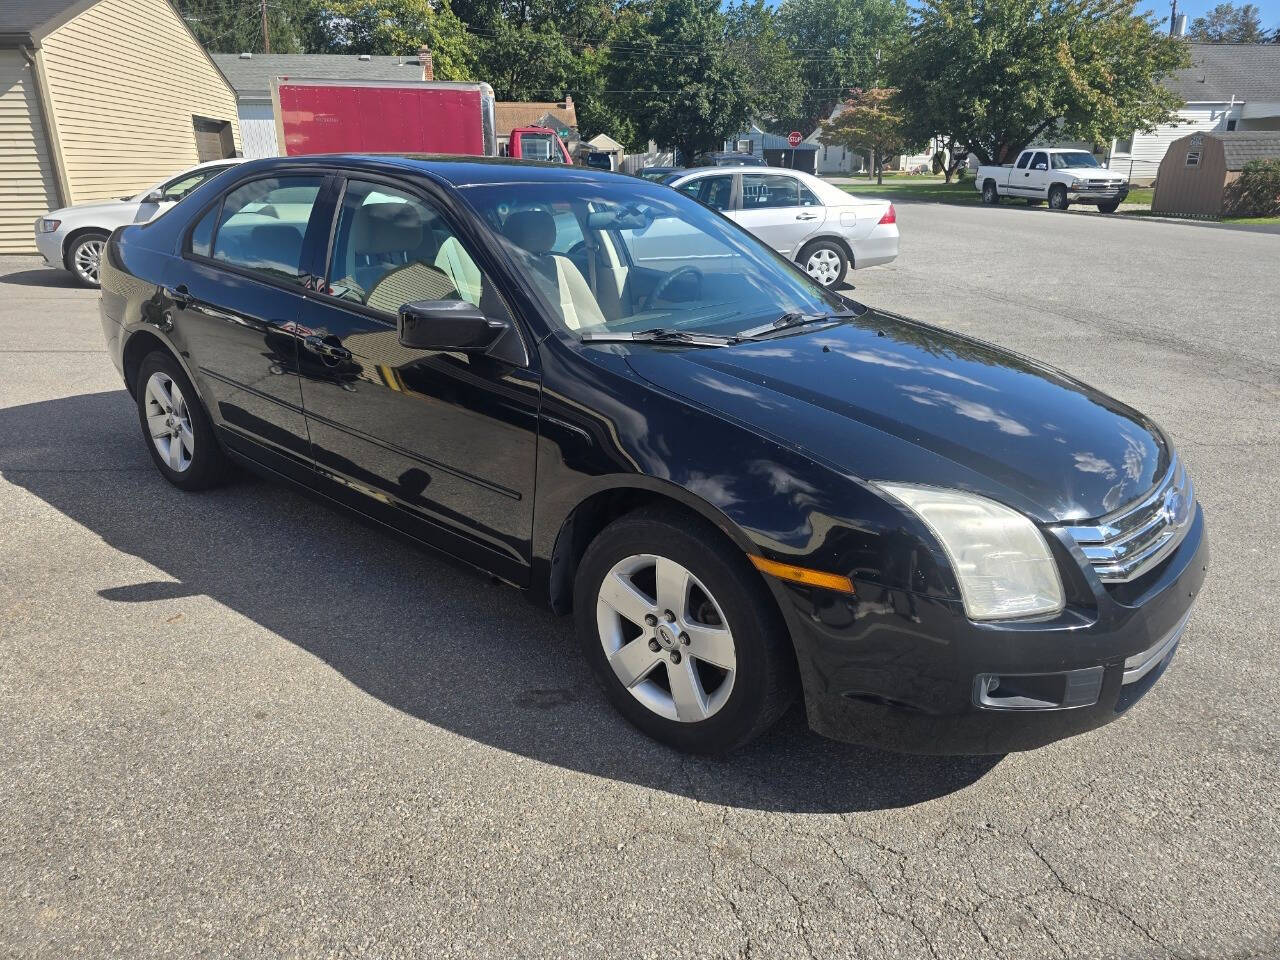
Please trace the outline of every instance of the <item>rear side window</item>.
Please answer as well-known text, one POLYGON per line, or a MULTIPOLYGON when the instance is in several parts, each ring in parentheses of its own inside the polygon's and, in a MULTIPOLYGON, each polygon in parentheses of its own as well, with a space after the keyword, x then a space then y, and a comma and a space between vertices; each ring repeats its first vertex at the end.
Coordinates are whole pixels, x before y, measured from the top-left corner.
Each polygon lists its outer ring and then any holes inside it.
MULTIPOLYGON (((238 187, 225 197, 212 241, 210 255, 215 260, 258 272, 276 279, 296 281, 300 278, 304 236, 322 183, 320 176, 287 176, 261 179, 238 187)), ((192 252, 196 253, 197 236, 203 225, 203 220, 192 234, 192 252)))
POLYGON ((732 175, 718 175, 699 178, 682 185, 679 189, 683 192, 697 199, 704 204, 718 210, 726 210, 730 207, 732 196, 732 175))
POLYGON ((797 180, 787 176, 756 174, 743 174, 742 210, 761 209, 779 207, 794 207, 800 205, 797 180))
POLYGON ((1017 169, 1026 169, 1032 155, 1030 152, 1025 152, 1019 156, 1016 166, 1017 169))

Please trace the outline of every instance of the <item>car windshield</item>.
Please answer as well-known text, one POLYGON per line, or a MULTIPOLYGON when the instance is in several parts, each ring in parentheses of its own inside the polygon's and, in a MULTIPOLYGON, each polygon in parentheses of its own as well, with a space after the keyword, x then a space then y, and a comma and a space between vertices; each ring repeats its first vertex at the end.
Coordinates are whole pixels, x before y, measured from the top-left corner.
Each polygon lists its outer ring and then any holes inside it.
POLYGON ((1094 156, 1088 152, 1078 151, 1077 152, 1057 153, 1051 155, 1053 169, 1064 169, 1082 167, 1091 167, 1096 168, 1100 165, 1094 156))
POLYGON ((524 133, 521 137, 521 154, 524 159, 548 161, 558 161, 562 159, 558 152, 553 147, 552 138, 550 134, 524 133))
POLYGON ((788 315, 821 316, 849 310, 848 303, 816 285, 776 253, 726 219, 680 192, 635 180, 622 184, 565 181, 536 183, 481 184, 462 188, 464 197, 492 229, 545 300, 559 326, 574 335, 662 330, 731 336, 788 315))

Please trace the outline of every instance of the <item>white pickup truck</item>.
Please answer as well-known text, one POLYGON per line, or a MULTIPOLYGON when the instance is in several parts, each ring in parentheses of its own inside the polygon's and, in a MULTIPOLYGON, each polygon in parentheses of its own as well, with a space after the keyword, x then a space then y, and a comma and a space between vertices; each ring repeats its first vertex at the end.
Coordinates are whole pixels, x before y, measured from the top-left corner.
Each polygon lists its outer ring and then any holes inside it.
POLYGON ((1093 155, 1083 150, 1054 148, 1030 148, 1022 152, 1014 164, 1001 166, 987 165, 979 166, 974 181, 984 203, 995 204, 1003 197, 1023 198, 1033 205, 1046 200, 1053 209, 1065 209, 1072 203, 1096 205, 1102 213, 1113 213, 1128 194, 1128 182, 1124 176, 1101 167, 1093 155))

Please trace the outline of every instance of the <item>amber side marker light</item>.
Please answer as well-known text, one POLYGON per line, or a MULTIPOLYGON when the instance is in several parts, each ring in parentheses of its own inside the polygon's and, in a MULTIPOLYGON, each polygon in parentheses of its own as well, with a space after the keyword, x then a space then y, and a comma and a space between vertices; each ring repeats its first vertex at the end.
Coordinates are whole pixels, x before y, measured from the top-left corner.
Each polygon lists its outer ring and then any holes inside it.
POLYGON ((762 572, 776 577, 810 586, 815 586, 850 594, 855 594, 855 588, 850 578, 844 576, 773 561, 757 555, 748 555, 753 565, 762 572))

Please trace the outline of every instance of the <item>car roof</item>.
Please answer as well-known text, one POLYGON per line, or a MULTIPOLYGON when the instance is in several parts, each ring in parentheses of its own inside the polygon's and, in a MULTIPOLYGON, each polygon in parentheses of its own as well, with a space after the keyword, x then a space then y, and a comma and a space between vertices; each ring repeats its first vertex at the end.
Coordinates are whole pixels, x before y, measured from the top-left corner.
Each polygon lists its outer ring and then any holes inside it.
POLYGON ((490 183, 508 183, 514 181, 528 183, 565 181, 634 182, 634 178, 624 174, 581 166, 498 157, 410 154, 353 154, 324 154, 271 158, 252 162, 258 170, 270 169, 277 166, 339 166, 357 169, 428 173, 456 186, 490 183))

